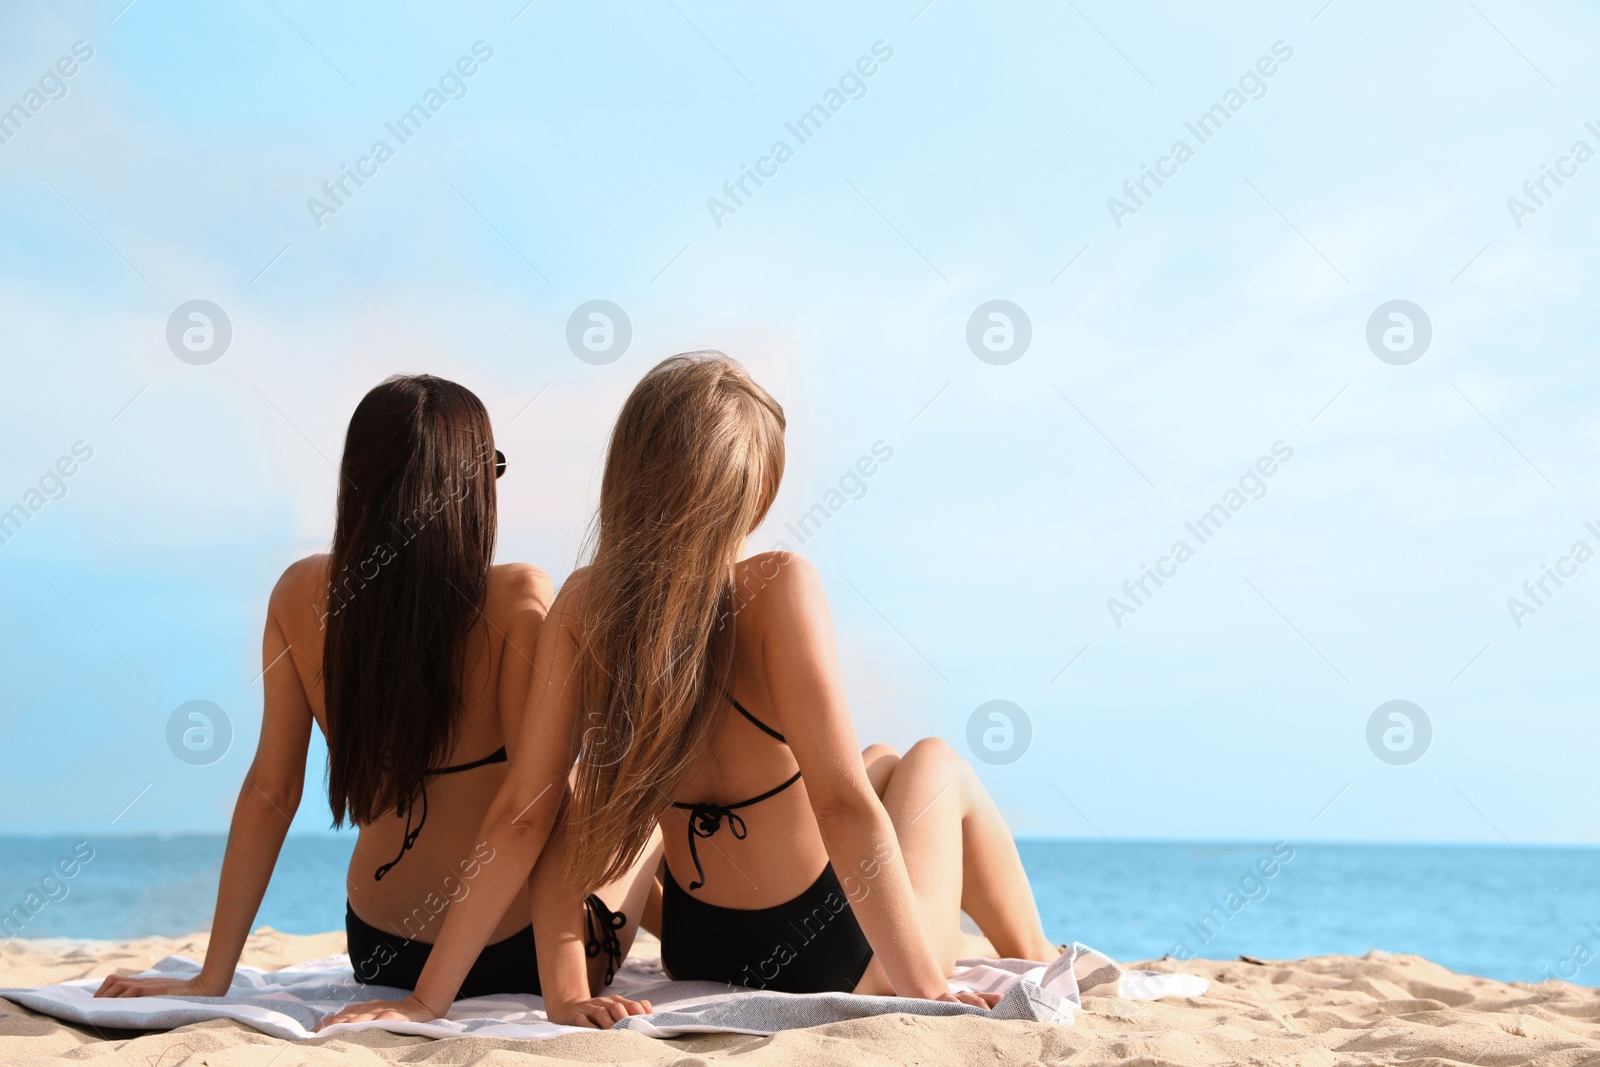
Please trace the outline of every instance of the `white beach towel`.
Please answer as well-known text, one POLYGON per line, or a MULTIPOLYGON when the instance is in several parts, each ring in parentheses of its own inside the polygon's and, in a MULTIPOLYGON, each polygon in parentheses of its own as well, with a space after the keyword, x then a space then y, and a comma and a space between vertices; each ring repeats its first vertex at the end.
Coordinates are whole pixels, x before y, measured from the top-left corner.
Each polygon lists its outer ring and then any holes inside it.
MULTIPOLYGON (((998 1019, 1031 1020, 1071 1025, 1083 994, 1116 995, 1132 1001, 1204 994, 1209 983, 1199 976, 1126 970, 1102 954, 1077 943, 1049 966, 1024 960, 961 960, 951 983, 953 988, 1005 994, 993 1011, 955 1003, 840 993, 794 994, 737 989, 709 982, 676 982, 667 978, 657 958, 629 959, 607 992, 652 1002, 654 1013, 622 1020, 615 1027, 661 1038, 691 1033, 725 1032, 758 1035, 883 1014, 901 1013, 928 1016, 986 1014, 998 1019)), ((0 990, 0 997, 55 1018, 99 1028, 163 1030, 219 1018, 233 1019, 277 1038, 309 1039, 321 1018, 353 1002, 404 997, 405 991, 357 983, 347 956, 337 955, 274 973, 241 966, 226 997, 93 998, 100 979, 85 979, 44 987, 0 990)), ((480 1036, 540 1039, 578 1029, 546 1021, 540 997, 501 994, 456 1001, 446 1018, 425 1023, 382 1021, 331 1026, 323 1036, 365 1028, 436 1037, 480 1036)), ((199 965, 186 957, 165 957, 148 973, 183 977, 198 973, 199 965)))

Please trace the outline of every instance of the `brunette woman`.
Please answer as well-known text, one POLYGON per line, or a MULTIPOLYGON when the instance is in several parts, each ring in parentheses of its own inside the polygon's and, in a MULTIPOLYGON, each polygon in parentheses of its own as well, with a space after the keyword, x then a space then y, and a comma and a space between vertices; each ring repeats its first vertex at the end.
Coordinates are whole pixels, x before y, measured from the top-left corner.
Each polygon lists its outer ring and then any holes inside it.
MULTIPOLYGON (((351 418, 342 459, 332 551, 291 564, 270 594, 263 647, 265 701, 260 740, 235 806, 205 963, 193 979, 107 977, 98 996, 225 995, 302 794, 312 725, 327 738, 329 802, 335 826, 349 820, 359 831, 348 871, 347 932, 351 962, 361 982, 411 989, 447 916, 478 893, 477 883, 506 860, 475 832, 506 777, 507 759, 526 744, 524 721, 537 639, 553 592, 546 574, 527 564, 492 565, 497 525, 496 479, 506 470, 480 399, 457 383, 423 375, 390 378, 366 394, 351 418)), ((483 939, 457 980, 459 996, 539 991, 527 887, 519 883, 486 917, 483 939)), ((635 927, 604 903, 623 908, 618 890, 607 888, 586 903, 595 977, 618 964, 635 927)))

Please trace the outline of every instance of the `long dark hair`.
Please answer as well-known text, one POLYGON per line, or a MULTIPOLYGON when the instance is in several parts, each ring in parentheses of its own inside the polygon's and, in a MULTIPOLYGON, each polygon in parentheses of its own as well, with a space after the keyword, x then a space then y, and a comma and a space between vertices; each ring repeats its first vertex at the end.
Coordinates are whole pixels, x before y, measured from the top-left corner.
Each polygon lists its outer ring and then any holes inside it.
POLYGON ((735 361, 719 352, 705 351, 672 356, 644 375, 623 406, 610 440, 581 618, 582 631, 577 664, 586 733, 567 817, 580 829, 569 837, 568 876, 584 893, 615 879, 638 857, 662 808, 705 755, 724 706, 722 700, 733 649, 734 569, 747 534, 766 516, 784 468, 784 411, 735 361))
POLYGON ((402 811, 415 799, 428 773, 447 759, 456 739, 462 704, 465 641, 481 612, 493 553, 497 516, 492 435, 486 410, 475 394, 458 384, 429 375, 393 376, 369 391, 351 417, 342 460, 326 610, 323 671, 329 755, 328 790, 335 825, 369 823, 383 813, 402 811))

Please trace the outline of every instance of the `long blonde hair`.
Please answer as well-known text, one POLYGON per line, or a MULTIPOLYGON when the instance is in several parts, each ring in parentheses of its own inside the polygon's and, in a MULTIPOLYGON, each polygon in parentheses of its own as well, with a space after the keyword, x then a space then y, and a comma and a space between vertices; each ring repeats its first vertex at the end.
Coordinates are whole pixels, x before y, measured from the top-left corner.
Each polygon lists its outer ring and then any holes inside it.
POLYGON ((566 863, 570 882, 586 893, 621 876, 639 856, 658 817, 706 752, 722 706, 734 641, 734 570, 747 534, 765 517, 783 474, 785 418, 781 407, 733 360, 720 352, 702 351, 672 356, 644 375, 622 407, 609 444, 585 587, 577 662, 582 736, 576 781, 567 817, 574 820, 566 863))

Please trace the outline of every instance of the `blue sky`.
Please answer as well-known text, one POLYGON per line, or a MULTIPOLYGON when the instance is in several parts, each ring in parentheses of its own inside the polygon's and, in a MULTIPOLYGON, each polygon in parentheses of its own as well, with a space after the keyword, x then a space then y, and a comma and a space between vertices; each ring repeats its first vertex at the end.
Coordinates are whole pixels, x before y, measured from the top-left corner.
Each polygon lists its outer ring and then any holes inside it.
MULTIPOLYGON (((1594 300, 1600 161, 1566 162, 1578 140, 1600 151, 1595 13, 1576 4, 1322 2, 1214 5, 822 4, 791 12, 682 0, 591 6, 545 0, 429 5, 113 3, 8 5, 0 14, 0 106, 40 104, 0 146, 0 332, 7 415, 0 423, 0 508, 19 503, 78 441, 93 451, 0 549, 0 829, 132 832, 222 829, 259 726, 259 635, 268 589, 285 564, 328 543, 343 426, 361 394, 388 373, 425 370, 461 380, 485 399, 508 457, 499 556, 567 574, 595 499, 605 433, 633 381, 666 354, 711 345, 741 358, 790 413, 789 475, 757 549, 785 540, 823 570, 861 735, 902 744, 936 733, 965 748, 973 710, 999 698, 1025 710, 1033 739, 1019 760, 981 772, 1021 833, 1094 837, 1593 842, 1598 563, 1581 566, 1518 621, 1506 603, 1599 527, 1594 300), (165 742, 169 715, 194 698, 223 707, 236 738, 210 766, 181 763, 165 742), (578 360, 565 340, 573 309, 598 298, 623 307, 633 327, 629 349, 605 366, 578 360), (222 359, 192 366, 167 347, 168 317, 197 298, 222 307, 234 334, 222 359), (1368 317, 1392 299, 1415 303, 1433 327, 1422 358, 1393 366, 1367 347, 1368 317), (1385 763, 1366 740, 1373 709, 1400 698, 1424 709, 1433 737, 1415 763, 1385 763), (1021 307, 1033 338, 1017 360, 995 366, 967 346, 968 318, 991 299, 1021 307), (1184 530, 1280 443, 1293 453, 1204 545, 1184 530), (1107 604, 1186 537, 1194 555, 1118 620, 1107 604), (329 215, 306 202, 356 166, 370 173, 329 215), (386 127, 433 89, 439 106, 404 144, 386 127), (1548 166, 1569 172, 1518 219, 1507 205, 1548 166), (1237 89, 1239 106, 1204 144, 1185 127, 1237 89), (804 144, 786 126, 837 89, 838 108, 804 144), (1107 205, 1148 167, 1170 174, 1127 212, 1107 205), (827 494, 878 443, 892 454, 841 498, 827 494), (760 164, 771 175, 728 214, 723 185, 760 164), (784 528, 821 502, 829 517, 802 545, 784 528), (93 55, 51 77, 80 40, 93 55)), ((309 793, 300 824, 327 824, 309 793)))

